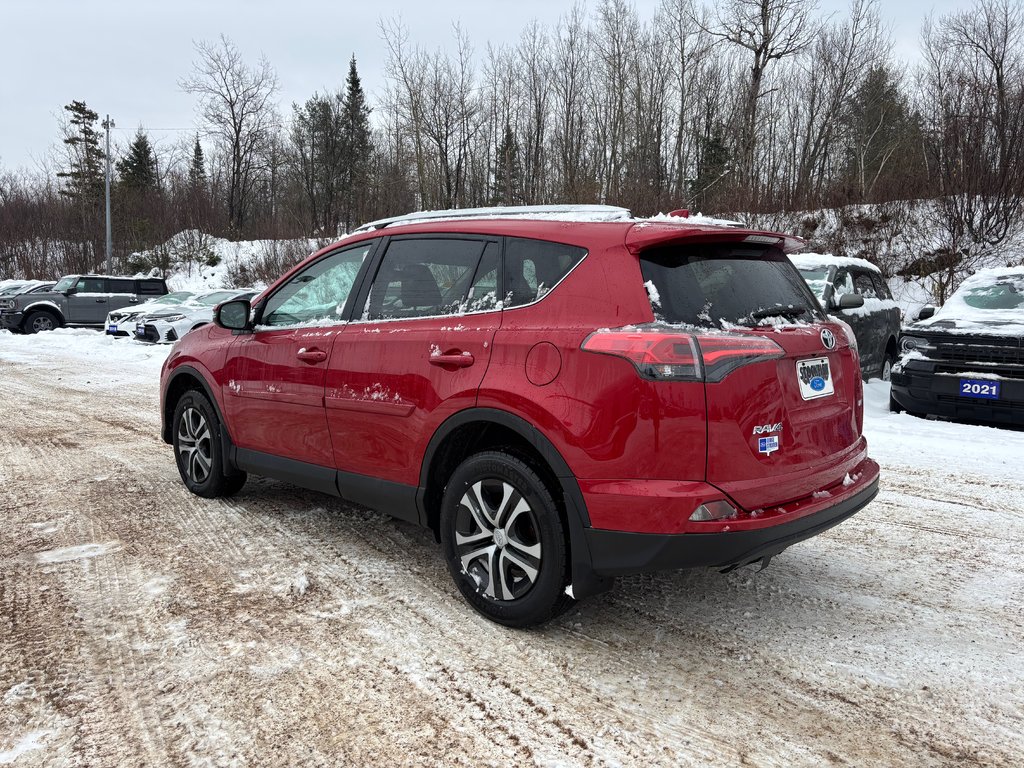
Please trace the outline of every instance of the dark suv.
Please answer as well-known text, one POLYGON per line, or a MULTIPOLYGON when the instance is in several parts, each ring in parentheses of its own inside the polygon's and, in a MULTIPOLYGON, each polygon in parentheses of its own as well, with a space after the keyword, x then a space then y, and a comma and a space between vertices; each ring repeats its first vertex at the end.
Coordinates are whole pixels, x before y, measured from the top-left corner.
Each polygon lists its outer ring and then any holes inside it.
POLYGON ((133 278, 96 275, 70 275, 62 278, 49 290, 0 299, 0 327, 30 333, 49 330, 67 325, 102 327, 108 312, 164 295, 168 292, 165 281, 160 278, 133 278))
POLYGON ((596 207, 427 213, 378 222, 309 257, 253 301, 229 301, 216 308, 215 321, 178 341, 161 371, 163 439, 172 444, 181 478, 194 493, 212 498, 237 492, 250 472, 320 490, 434 529, 456 585, 475 608, 493 621, 516 627, 543 622, 581 598, 604 590, 618 574, 699 566, 729 569, 761 561, 850 517, 878 492, 878 465, 868 457, 862 430, 863 383, 847 327, 828 320, 784 252, 800 243, 783 235, 718 225, 714 220, 637 221, 622 209, 596 207))
POLYGON ((889 381, 892 367, 897 358, 897 342, 901 328, 902 315, 878 267, 863 259, 812 253, 801 253, 790 257, 824 307, 850 325, 857 340, 864 378, 876 376, 889 381))
POLYGON ((890 409, 921 415, 935 415, 949 418, 1024 426, 1024 267, 981 270, 967 279, 937 313, 931 306, 921 313, 918 320, 905 328, 900 340, 902 357, 892 371, 890 409))

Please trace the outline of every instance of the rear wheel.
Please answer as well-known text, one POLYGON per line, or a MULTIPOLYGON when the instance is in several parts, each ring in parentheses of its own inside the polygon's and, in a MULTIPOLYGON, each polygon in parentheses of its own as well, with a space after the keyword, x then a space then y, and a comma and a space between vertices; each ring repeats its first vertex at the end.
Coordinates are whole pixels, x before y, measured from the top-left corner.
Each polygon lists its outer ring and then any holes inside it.
POLYGON ((184 483, 196 495, 209 498, 233 495, 239 491, 246 481, 246 474, 237 470, 226 475, 222 444, 219 438, 220 428, 218 417, 212 405, 205 395, 195 390, 190 390, 182 396, 175 408, 173 419, 173 445, 177 467, 184 483))
POLYGON ((25 333, 35 333, 54 330, 55 328, 59 327, 59 323, 52 313, 43 311, 32 311, 25 318, 22 326, 25 333))
POLYGON ((449 570, 460 592, 475 609, 490 620, 507 626, 520 627, 540 624, 564 612, 574 601, 564 592, 568 581, 566 536, 561 516, 549 490, 539 476, 526 462, 508 453, 495 451, 478 454, 467 459, 456 469, 448 483, 442 503, 440 533, 449 570))

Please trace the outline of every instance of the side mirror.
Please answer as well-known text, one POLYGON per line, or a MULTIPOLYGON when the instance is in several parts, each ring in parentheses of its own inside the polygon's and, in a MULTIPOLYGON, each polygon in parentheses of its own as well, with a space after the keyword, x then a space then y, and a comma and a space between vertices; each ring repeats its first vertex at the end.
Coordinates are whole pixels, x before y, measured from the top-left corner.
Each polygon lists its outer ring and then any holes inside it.
POLYGON ((923 320, 928 319, 934 316, 937 308, 931 305, 926 305, 919 311, 916 320, 923 320))
POLYGON ((837 309, 841 310, 858 308, 864 306, 864 297, 858 294, 850 293, 846 293, 838 296, 833 299, 833 306, 837 309))
POLYGON ((220 327, 234 331, 244 331, 251 330, 250 320, 251 308, 248 300, 241 299, 223 302, 214 309, 214 323, 220 327))

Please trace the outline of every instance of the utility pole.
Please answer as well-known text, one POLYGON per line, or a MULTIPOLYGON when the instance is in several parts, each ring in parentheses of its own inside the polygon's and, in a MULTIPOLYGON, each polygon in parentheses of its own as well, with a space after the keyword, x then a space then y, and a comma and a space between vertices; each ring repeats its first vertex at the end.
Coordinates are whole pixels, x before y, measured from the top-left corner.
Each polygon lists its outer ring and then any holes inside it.
POLYGON ((106 131, 106 156, 105 191, 105 207, 106 213, 105 217, 106 231, 106 274, 112 274, 112 241, 111 218, 110 189, 111 171, 110 148, 110 129, 115 127, 115 123, 110 118, 108 114, 102 124, 106 131))

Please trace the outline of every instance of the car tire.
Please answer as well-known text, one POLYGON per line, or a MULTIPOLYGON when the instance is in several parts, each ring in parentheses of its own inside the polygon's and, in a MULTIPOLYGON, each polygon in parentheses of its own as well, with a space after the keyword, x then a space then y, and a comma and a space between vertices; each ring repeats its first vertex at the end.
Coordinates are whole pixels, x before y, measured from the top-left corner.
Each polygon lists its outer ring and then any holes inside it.
POLYGON ((222 442, 219 438, 220 425, 217 413, 205 394, 191 389, 182 396, 175 407, 172 425, 172 443, 177 467, 184 483, 192 493, 207 498, 230 496, 238 492, 246 481, 246 473, 236 470, 225 473, 225 461, 222 442))
POLYGON ((50 331, 61 326, 52 313, 44 311, 32 311, 23 319, 22 328, 25 333, 30 334, 46 331, 50 331))
POLYGON ((520 458, 504 451, 490 451, 471 456, 458 467, 449 480, 441 504, 440 535, 449 571, 462 595, 480 614, 495 622, 512 628, 542 624, 567 610, 575 601, 565 593, 568 580, 568 552, 566 532, 562 517, 549 489, 536 471, 520 458))
POLYGON ((894 354, 886 352, 883 358, 882 369, 881 367, 880 376, 883 381, 891 381, 891 370, 896 361, 896 358, 894 354))

